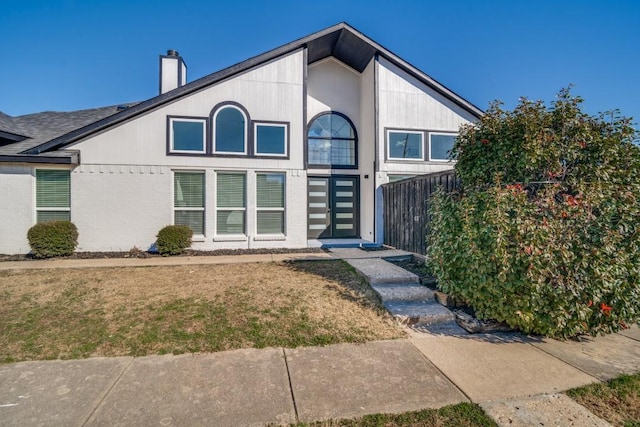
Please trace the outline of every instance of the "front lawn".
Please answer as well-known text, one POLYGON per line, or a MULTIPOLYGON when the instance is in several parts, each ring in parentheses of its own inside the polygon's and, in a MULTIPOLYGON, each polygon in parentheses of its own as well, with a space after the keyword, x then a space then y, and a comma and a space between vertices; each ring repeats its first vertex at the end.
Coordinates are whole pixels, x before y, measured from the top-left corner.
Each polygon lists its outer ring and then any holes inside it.
POLYGON ((291 347, 399 338, 405 333, 395 325, 365 281, 347 264, 341 261, 301 262, 125 268, 25 270, 0 271, 0 362, 98 356, 142 355, 193 352, 212 352, 239 348, 280 346, 291 347))

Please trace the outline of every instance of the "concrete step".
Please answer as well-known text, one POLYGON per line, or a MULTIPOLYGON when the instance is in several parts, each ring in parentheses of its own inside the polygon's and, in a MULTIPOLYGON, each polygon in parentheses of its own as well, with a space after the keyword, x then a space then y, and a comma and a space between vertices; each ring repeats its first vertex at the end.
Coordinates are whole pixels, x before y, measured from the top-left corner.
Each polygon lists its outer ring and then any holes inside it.
POLYGON ((434 301, 435 299, 433 291, 425 286, 416 284, 379 284, 377 285, 372 285, 372 287, 380 296, 383 302, 398 301, 434 301))
POLYGON ((448 309, 436 302, 408 301, 391 301, 383 303, 385 307, 400 323, 408 325, 430 325, 439 323, 443 323, 455 320, 455 315, 448 309))
POLYGON ((418 276, 393 264, 378 258, 370 258, 366 259, 344 259, 365 277, 371 285, 388 284, 419 284, 420 281, 418 276))

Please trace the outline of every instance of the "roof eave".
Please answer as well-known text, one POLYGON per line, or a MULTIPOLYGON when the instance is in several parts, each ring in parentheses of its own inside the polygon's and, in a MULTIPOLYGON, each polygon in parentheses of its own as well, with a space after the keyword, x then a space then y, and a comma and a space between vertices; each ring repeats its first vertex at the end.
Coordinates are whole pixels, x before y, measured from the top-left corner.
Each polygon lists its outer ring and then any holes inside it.
POLYGON ((0 155, 0 163, 36 163, 40 164, 44 163, 49 164, 58 164, 79 165, 79 153, 72 153, 68 156, 63 157, 57 156, 35 155, 22 154, 12 155, 0 155))

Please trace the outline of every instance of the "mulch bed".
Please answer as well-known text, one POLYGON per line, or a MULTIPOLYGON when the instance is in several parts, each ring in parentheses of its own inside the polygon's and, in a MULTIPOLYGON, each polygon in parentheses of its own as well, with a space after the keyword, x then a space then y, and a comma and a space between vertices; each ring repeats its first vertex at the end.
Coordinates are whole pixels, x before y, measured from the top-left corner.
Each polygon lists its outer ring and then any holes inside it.
MULTIPOLYGON (((234 255, 263 254, 281 254, 304 253, 321 253, 326 251, 320 248, 302 248, 298 249, 284 248, 279 249, 241 249, 227 250, 223 249, 210 251, 186 250, 182 255, 173 255, 173 257, 217 256, 234 255)), ((94 259, 117 258, 148 258, 163 257, 160 254, 143 251, 129 251, 125 252, 77 252, 70 256, 66 257, 57 257, 48 259, 94 259)), ((0 254, 0 262, 5 261, 32 261, 38 259, 30 254, 6 255, 0 254)))

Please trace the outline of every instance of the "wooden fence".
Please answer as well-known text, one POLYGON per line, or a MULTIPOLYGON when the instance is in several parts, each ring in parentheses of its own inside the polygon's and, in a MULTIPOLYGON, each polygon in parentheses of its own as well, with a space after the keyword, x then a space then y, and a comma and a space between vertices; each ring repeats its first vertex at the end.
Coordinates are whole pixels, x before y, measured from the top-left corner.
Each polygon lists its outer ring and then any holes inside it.
POLYGON ((426 239, 429 222, 429 199, 440 185, 448 191, 459 187, 459 179, 455 174, 454 169, 442 172, 417 176, 412 178, 382 185, 383 199, 384 243, 395 248, 420 254, 426 254, 426 239))

